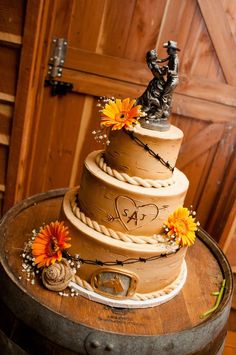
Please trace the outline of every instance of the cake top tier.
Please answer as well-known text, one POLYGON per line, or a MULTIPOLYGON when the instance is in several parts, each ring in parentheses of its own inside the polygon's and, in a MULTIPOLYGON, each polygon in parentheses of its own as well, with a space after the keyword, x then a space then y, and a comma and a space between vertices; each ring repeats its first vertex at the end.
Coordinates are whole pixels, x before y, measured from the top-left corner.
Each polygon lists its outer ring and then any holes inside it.
POLYGON ((137 125, 133 131, 127 131, 123 130, 117 131, 111 131, 110 136, 110 143, 107 147, 105 153, 105 160, 108 166, 116 170, 121 173, 125 173, 132 177, 135 176, 145 179, 151 179, 155 180, 162 179, 169 179, 172 175, 178 155, 183 136, 183 132, 175 126, 171 126, 169 130, 164 132, 149 130, 141 127, 137 125))

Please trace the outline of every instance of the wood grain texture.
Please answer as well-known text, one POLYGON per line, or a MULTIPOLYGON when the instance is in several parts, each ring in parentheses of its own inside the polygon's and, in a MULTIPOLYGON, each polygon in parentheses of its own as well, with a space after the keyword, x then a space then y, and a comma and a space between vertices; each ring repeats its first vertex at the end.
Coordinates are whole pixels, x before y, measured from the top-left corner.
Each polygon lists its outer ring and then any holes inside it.
POLYGON ((226 79, 228 83, 232 85, 236 85, 236 80, 232 74, 236 69, 236 52, 235 39, 232 34, 230 26, 226 17, 222 16, 223 10, 222 2, 220 0, 216 0, 212 2, 208 0, 198 0, 199 5, 205 22, 219 60, 226 79), (226 53, 230 53, 230 55, 225 55, 226 53), (214 16, 210 15, 214 12, 214 16))
POLYGON ((25 14, 26 1, 25 0, 19 1, 15 1, 1 0, 0 7, 0 32, 5 32, 20 36, 23 35, 23 25, 25 14))
MULTIPOLYGON (((106 1, 104 0, 95 1, 87 0, 89 1, 83 0, 81 1, 73 1, 72 20, 68 22, 70 25, 68 35, 69 45, 75 48, 79 47, 84 50, 89 51, 95 51, 99 53, 103 51, 100 47, 100 36, 103 31, 103 23, 105 16, 105 7, 106 1), (91 15, 91 8, 93 12, 97 16, 91 15), (93 31, 89 31, 92 27, 93 31), (77 18, 80 21, 76 21, 77 18)), ((77 59, 79 60, 79 56, 77 59)))
POLYGON ((222 183, 216 197, 213 205, 214 209, 214 213, 208 221, 208 230, 211 232, 216 232, 216 240, 219 240, 231 210, 233 206, 235 200, 236 188, 235 174, 236 168, 236 156, 235 152, 236 148, 235 142, 236 138, 236 125, 228 125, 228 132, 229 136, 228 147, 229 151, 231 154, 227 157, 228 165, 225 166, 225 172, 222 183))
POLYGON ((25 2, 24 0, 16 2, 12 1, 1 0, 0 3, 0 78, 1 76, 0 85, 0 171, 0 182, 1 186, 0 207, 0 217, 2 214, 3 201, 6 181, 6 176, 7 164, 9 156, 9 151, 8 147, 10 143, 10 139, 13 117, 13 111, 15 99, 18 75, 18 71, 20 58, 20 47, 22 43, 23 28, 24 22, 25 2))
POLYGON ((4 45, 6 45, 10 47, 20 46, 22 43, 22 36, 20 36, 10 33, 4 32, 0 32, 0 43, 4 45))
MULTIPOLYGON (((4 279, 5 285, 4 292, 0 294, 8 305, 19 315, 18 302, 14 303, 16 293, 9 294, 8 285, 14 285, 17 294, 23 291, 20 310, 20 320, 27 319, 27 323, 41 334, 47 332, 47 336, 56 343, 60 344, 64 342, 73 344, 74 329, 80 324, 95 331, 110 332, 127 336, 154 336, 161 335, 170 336, 173 332, 181 336, 181 332, 191 333, 191 328, 194 332, 200 327, 210 330, 210 324, 216 322, 217 332, 226 324, 228 311, 232 294, 232 277, 226 260, 221 252, 208 236, 202 243, 203 235, 189 251, 187 256, 188 276, 187 281, 179 295, 167 303, 157 307, 145 309, 128 310, 124 309, 118 310, 90 301, 82 297, 62 297, 57 294, 44 289, 38 280, 34 286, 28 282, 22 269, 20 253, 24 245, 24 241, 30 236, 32 229, 40 227, 43 223, 47 223, 58 218, 64 190, 58 190, 35 196, 17 206, 5 216, 0 227, 1 235, 1 259, 2 263, 1 274, 4 279), (200 314, 214 305, 215 299, 210 293, 219 289, 223 277, 227 277, 227 287, 220 306, 217 312, 206 320, 199 318, 200 314), (64 332, 54 332, 54 326, 59 330, 62 322, 71 324, 68 329, 63 325, 64 332), (46 317, 50 313, 53 317, 53 321, 46 317), (52 328, 48 327, 48 319, 52 328), (221 315, 225 314, 224 321, 221 315), (5 271, 3 276, 3 267, 5 271)), ((212 348, 214 342, 211 337, 209 344, 212 348)), ((78 345, 79 339, 77 331, 76 341, 78 345)), ((221 336, 222 343, 224 331, 221 336)))
POLYGON ((8 146, 4 145, 0 145, 0 184, 3 186, 5 186, 5 177, 7 164, 8 152, 8 146))
POLYGON ((210 149, 208 148, 216 144, 221 139, 222 133, 222 125, 220 124, 215 124, 208 125, 205 129, 201 130, 197 135, 190 140, 181 146, 181 156, 180 167, 181 169, 206 151, 210 149), (198 150, 194 149, 198 144, 198 150))
POLYGON ((205 78, 219 82, 226 82, 217 56, 206 26, 200 10, 198 5, 196 7, 194 15, 191 25, 191 30, 188 36, 186 47, 187 55, 184 56, 183 61, 183 65, 187 70, 190 75, 194 77, 205 78))
MULTIPOLYGON (((227 222, 224 229, 221 237, 219 241, 219 244, 225 254, 233 242, 233 238, 235 238, 236 232, 236 201, 234 201, 232 208, 228 217, 227 222)), ((236 264, 236 259, 235 261, 235 266, 236 264)))
POLYGON ((46 5, 43 9, 44 2, 38 2, 33 0, 28 2, 25 27, 24 30, 24 41, 21 56, 21 65, 19 70, 18 91, 18 95, 16 101, 14 123, 12 131, 12 141, 15 143, 11 145, 9 156, 9 162, 13 164, 8 165, 7 177, 6 200, 5 209, 8 209, 17 198, 17 194, 21 193, 22 187, 22 181, 25 171, 24 167, 26 163, 27 154, 31 155, 31 150, 29 133, 32 128, 32 122, 33 118, 31 115, 36 94, 36 87, 35 82, 39 81, 39 70, 41 65, 38 59, 42 53, 42 42, 40 47, 39 42, 44 40, 40 36, 44 31, 46 24, 42 19, 43 15, 46 10, 46 5), (36 16, 31 16, 33 12, 36 16))
POLYGON ((223 355, 234 355, 236 352, 236 332, 228 331, 227 334, 225 346, 223 353, 223 355))
POLYGON ((0 92, 0 102, 7 103, 14 103, 15 101, 15 96, 13 95, 7 94, 0 92))
POLYGON ((163 17, 165 13, 165 9, 167 2, 166 0, 162 0, 156 1, 150 0, 146 2, 141 0, 137 0, 135 5, 132 16, 130 26, 129 34, 125 44, 125 48, 124 57, 138 62, 144 62, 147 50, 147 48, 155 48, 157 39, 157 34, 159 33, 163 17), (139 39, 137 42, 137 38, 139 39))
POLYGON ((1 78, 0 85, 0 92, 10 95, 15 95, 16 91, 17 79, 18 68, 19 62, 19 56, 20 54, 18 49, 11 48, 7 47, 1 47, 0 52, 0 74, 1 78))
MULTIPOLYGON (((98 44, 99 52, 109 56, 123 58, 125 54, 126 44, 129 39, 131 23, 133 15, 134 9, 137 4, 135 0, 120 0, 118 1, 107 1, 105 6, 104 11, 101 31, 99 37, 99 42, 98 44)), ((109 68, 112 69, 112 67, 109 68)))

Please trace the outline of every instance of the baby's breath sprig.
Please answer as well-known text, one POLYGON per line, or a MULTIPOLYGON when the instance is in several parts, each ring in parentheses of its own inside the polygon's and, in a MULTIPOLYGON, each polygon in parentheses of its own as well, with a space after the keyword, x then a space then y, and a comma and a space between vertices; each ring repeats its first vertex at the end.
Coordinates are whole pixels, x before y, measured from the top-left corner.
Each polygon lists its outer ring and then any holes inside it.
POLYGON ((109 136, 109 127, 104 127, 100 126, 102 127, 98 130, 96 130, 92 131, 93 136, 94 134, 94 140, 95 138, 96 142, 101 143, 107 145, 109 145, 110 142, 108 138, 109 136))

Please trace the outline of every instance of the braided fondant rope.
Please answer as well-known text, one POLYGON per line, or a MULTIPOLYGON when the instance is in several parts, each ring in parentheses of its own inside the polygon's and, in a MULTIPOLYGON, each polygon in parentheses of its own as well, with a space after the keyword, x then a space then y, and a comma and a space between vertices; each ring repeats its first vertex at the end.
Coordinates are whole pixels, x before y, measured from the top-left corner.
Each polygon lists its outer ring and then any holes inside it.
POLYGON ((123 182, 126 182, 133 185, 138 186, 142 186, 148 188, 154 187, 157 188, 166 187, 174 184, 175 182, 174 176, 165 180, 161 180, 143 179, 139 177, 133 176, 135 177, 132 177, 125 173, 119 173, 117 170, 113 169, 107 165, 104 159, 103 154, 101 151, 96 157, 96 163, 100 168, 102 170, 108 174, 109 175, 123 182))
POLYGON ((144 294, 136 293, 130 298, 133 300, 139 301, 143 301, 156 298, 162 296, 166 295, 170 293, 176 289, 180 284, 182 281, 183 273, 183 269, 182 269, 180 274, 174 282, 162 289, 155 292, 144 294))
POLYGON ((78 285, 85 289, 90 291, 94 291, 94 290, 90 284, 86 281, 81 279, 78 275, 75 275, 74 278, 74 282, 78 285))
MULTIPOLYGON (((114 239, 123 241, 124 242, 134 243, 139 244, 156 244, 165 243, 165 248, 166 246, 166 242, 165 238, 161 235, 153 235, 152 237, 140 236, 134 236, 126 234, 122 232, 116 231, 110 228, 108 228, 103 225, 98 224, 96 221, 92 220, 83 213, 77 205, 75 200, 74 200, 72 201, 71 202, 71 208, 74 215, 81 221, 88 226, 96 231, 114 239)), ((170 247, 170 251, 172 251, 178 248, 177 246, 168 246, 170 247)))

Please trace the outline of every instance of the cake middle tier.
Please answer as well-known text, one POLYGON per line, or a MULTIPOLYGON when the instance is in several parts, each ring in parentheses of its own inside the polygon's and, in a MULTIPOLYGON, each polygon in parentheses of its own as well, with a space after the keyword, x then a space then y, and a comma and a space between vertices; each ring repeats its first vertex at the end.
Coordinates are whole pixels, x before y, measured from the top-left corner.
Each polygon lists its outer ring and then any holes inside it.
POLYGON ((161 233, 163 224, 167 219, 169 215, 179 206, 183 206, 184 200, 189 184, 188 180, 183 173, 175 169, 175 183, 170 186, 157 188, 148 188, 140 186, 135 186, 117 179, 109 175, 99 168, 96 162, 96 156, 100 152, 96 151, 89 154, 85 161, 77 203, 81 211, 89 218, 97 223, 113 230, 122 232, 130 235, 145 236, 149 236, 161 233))

